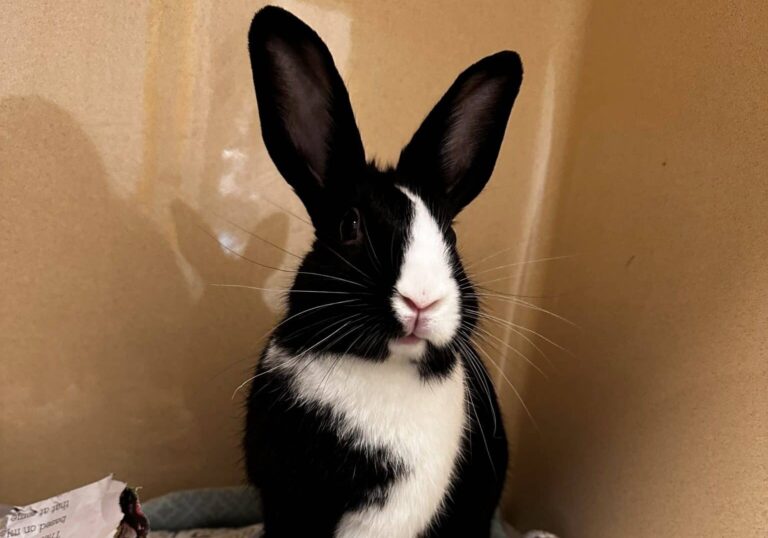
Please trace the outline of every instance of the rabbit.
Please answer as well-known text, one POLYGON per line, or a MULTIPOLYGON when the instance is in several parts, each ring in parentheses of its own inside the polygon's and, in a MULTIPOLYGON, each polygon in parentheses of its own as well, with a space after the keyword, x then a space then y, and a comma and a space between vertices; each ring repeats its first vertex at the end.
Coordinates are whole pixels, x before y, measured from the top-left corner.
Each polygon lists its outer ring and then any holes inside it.
POLYGON ((478 299, 457 251, 453 220, 482 190, 493 171, 514 101, 523 79, 519 54, 507 50, 486 57, 464 71, 435 106, 402 151, 396 166, 382 167, 367 160, 346 87, 324 42, 311 28, 289 12, 269 5, 255 14, 247 37, 263 142, 279 172, 303 202, 316 232, 312 246, 301 262, 286 298, 287 313, 271 334, 258 363, 247 400, 244 440, 245 466, 249 481, 261 490, 266 538, 291 537, 488 537, 508 466, 507 444, 497 399, 488 374, 469 342, 478 318, 478 299))

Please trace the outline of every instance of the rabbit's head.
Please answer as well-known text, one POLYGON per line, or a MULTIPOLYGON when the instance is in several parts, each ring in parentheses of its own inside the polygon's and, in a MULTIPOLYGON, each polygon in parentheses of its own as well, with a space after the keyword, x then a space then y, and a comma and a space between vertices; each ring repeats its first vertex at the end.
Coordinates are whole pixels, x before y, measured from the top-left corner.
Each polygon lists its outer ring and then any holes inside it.
POLYGON ((268 6, 255 14, 249 34, 249 50, 264 142, 275 165, 303 202, 315 228, 315 242, 300 267, 288 296, 288 315, 274 332, 275 342, 297 356, 328 352, 371 360, 410 360, 418 363, 423 375, 439 375, 453 364, 455 353, 466 343, 477 321, 477 298, 460 261, 452 223, 457 214, 480 193, 492 173, 512 107, 522 80, 522 64, 516 52, 503 51, 485 58, 463 71, 422 123, 394 167, 381 168, 367 161, 346 88, 324 43, 312 29, 283 9, 268 6))

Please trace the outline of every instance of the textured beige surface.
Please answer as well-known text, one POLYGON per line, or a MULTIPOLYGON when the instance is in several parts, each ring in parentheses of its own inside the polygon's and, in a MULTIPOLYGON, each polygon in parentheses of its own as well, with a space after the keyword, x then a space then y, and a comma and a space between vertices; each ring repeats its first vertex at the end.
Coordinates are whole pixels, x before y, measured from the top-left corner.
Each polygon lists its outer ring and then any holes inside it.
POLYGON ((542 432, 526 427, 518 437, 520 445, 510 499, 518 522, 547 522, 547 528, 569 537, 768 537, 768 233, 768 158, 768 6, 763 2, 619 2, 595 0, 587 18, 564 167, 544 207, 547 254, 577 254, 566 263, 549 265, 538 289, 555 296, 550 307, 582 326, 579 332, 543 315, 536 320, 536 329, 567 347, 575 355, 551 354, 559 370, 548 382, 532 374, 524 392, 542 432))
MULTIPOLYGON (((559 531, 564 537, 763 536, 768 532, 768 392, 766 187, 768 14, 763 2, 724 3, 571 1, 318 2, 282 2, 326 38, 350 89, 368 154, 389 162, 459 71, 485 54, 508 48, 520 51, 527 72, 490 188, 460 217, 460 244, 478 279, 496 290, 537 297, 523 299, 574 320, 579 330, 534 309, 487 297, 495 315, 532 329, 568 348, 567 354, 533 334, 489 323, 483 343, 522 395, 539 427, 535 429, 502 375, 492 366, 504 403, 513 457, 504 509, 516 523, 559 531), (548 374, 545 379, 495 337, 518 349, 548 374), (524 264, 517 262, 568 254, 574 257, 524 264), (546 359, 526 341, 535 338, 546 359)), ((304 211, 276 173, 261 144, 245 43, 249 19, 262 2, 5 2, 0 25, 0 395, 0 499, 23 504, 114 472, 152 495, 184 487, 238 484, 241 402, 232 392, 248 376, 255 354, 280 309, 276 293, 211 287, 212 282, 280 288, 291 275, 257 266, 227 252, 212 238, 262 264, 291 268, 297 260, 247 235, 248 229, 294 252, 302 252, 311 236, 306 224, 288 214, 304 211)))
MULTIPOLYGON (((250 230, 293 252, 303 252, 311 236, 307 225, 274 205, 300 215, 304 212, 268 159, 261 141, 246 46, 247 29, 258 2, 45 3, 11 2, 0 22, 0 190, 2 301, 0 305, 0 353, 2 357, 0 498, 24 503, 111 473, 145 487, 145 497, 182 487, 239 483, 240 394, 232 400, 233 390, 247 378, 257 352, 280 307, 277 293, 210 287, 212 283, 234 283, 273 288, 285 286, 291 274, 261 268, 222 250, 211 236, 249 258, 271 266, 294 267, 297 260, 248 235, 250 230)), ((285 2, 286 6, 319 30, 329 44, 349 86, 369 155, 391 162, 427 112, 462 69, 483 56, 504 48, 518 49, 531 62, 493 185, 462 218, 463 242, 470 260, 510 246, 508 239, 525 226, 529 181, 541 108, 553 106, 541 93, 545 76, 565 76, 569 66, 554 66, 569 40, 538 37, 550 26, 565 27, 574 15, 572 9, 530 9, 524 16, 503 2, 427 3, 285 2)), ((519 257, 516 247, 492 260, 498 264, 519 257)))

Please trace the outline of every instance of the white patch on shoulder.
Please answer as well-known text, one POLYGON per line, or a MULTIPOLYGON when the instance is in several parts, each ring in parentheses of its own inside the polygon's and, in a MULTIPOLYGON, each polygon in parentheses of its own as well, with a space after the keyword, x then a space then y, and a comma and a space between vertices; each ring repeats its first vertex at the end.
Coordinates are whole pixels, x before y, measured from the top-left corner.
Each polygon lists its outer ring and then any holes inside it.
POLYGON ((403 187, 397 187, 412 201, 414 213, 408 240, 399 276, 391 302, 396 315, 403 325, 408 328, 412 311, 402 297, 406 297, 418 305, 429 305, 419 316, 415 334, 439 346, 448 344, 456 333, 460 322, 460 297, 458 285, 453 275, 449 254, 449 250, 440 227, 421 198, 403 187))
POLYGON ((350 356, 326 355, 303 357, 300 366, 284 351, 272 345, 265 357, 271 367, 281 368, 291 376, 296 399, 306 404, 323 404, 330 407, 338 419, 337 427, 340 434, 356 441, 363 450, 385 448, 406 465, 408 472, 392 484, 383 507, 374 506, 344 515, 335 535, 342 538, 413 538, 424 530, 441 508, 451 484, 467 422, 465 402, 465 373, 461 361, 457 361, 453 371, 446 377, 438 380, 422 381, 414 363, 399 361, 372 362, 350 356))

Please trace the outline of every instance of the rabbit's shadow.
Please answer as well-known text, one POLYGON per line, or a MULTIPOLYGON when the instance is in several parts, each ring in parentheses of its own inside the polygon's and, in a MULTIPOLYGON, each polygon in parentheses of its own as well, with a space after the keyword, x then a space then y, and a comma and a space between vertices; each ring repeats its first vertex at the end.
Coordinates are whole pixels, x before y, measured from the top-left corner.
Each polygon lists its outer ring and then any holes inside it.
MULTIPOLYGON (((283 274, 280 279, 286 287, 292 275, 291 262, 283 252, 261 239, 265 239, 277 245, 285 245, 289 229, 288 215, 275 212, 263 219, 250 231, 234 222, 227 222, 217 216, 212 219, 221 227, 210 225, 202 216, 183 201, 177 200, 171 206, 179 251, 202 281, 202 292, 195 309, 201 314, 191 319, 190 332, 199 336, 190 342, 190 356, 199 357, 202 364, 197 370, 201 375, 187 386, 194 392, 202 385, 211 384, 216 386, 217 399, 222 396, 221 390, 233 392, 250 374, 281 306, 282 287, 270 288, 271 277, 277 272, 283 274), (236 249, 222 241, 220 237, 235 234, 246 241, 244 246, 236 249), (227 334, 227 340, 218 336, 227 334), (208 350, 201 355, 201 349, 208 350)), ((240 398, 247 393, 247 387, 238 392, 240 398)))
MULTIPOLYGON (((194 294, 193 280, 261 286, 276 273, 229 254, 206 233, 212 231, 196 211, 180 202, 171 207, 171 233, 161 225, 168 215, 126 189, 116 196, 115 186, 131 178, 111 175, 93 139, 71 112, 37 95, 5 97, 0 103, 0 219, 4 232, 0 237, 0 278, 4 284, 0 310, 0 352, 9 381, 0 394, 0 452, 7 451, 8 461, 27 461, 45 481, 29 480, 28 466, 0 465, 0 494, 28 503, 52 490, 65 490, 112 473, 143 487, 149 496, 177 488, 226 485, 239 482, 240 406, 230 398, 256 360, 240 360, 233 368, 225 368, 259 347, 259 338, 274 324, 275 310, 268 307, 261 292, 204 286, 194 294)), ((261 219, 255 232, 282 246, 288 237, 287 216, 278 214, 261 219)), ((255 240, 245 246, 244 255, 274 267, 288 266, 281 251, 255 240)), ((170 177, 150 177, 153 182, 175 185, 170 177)))

